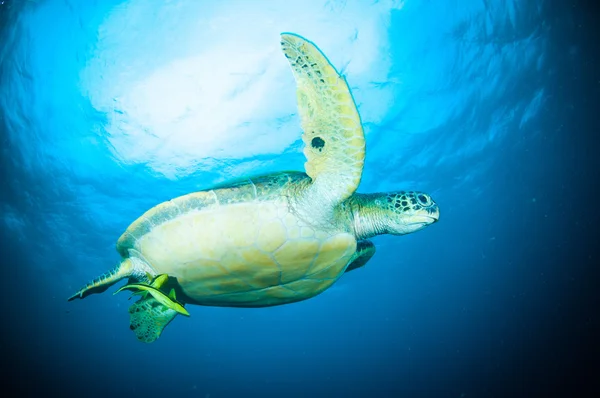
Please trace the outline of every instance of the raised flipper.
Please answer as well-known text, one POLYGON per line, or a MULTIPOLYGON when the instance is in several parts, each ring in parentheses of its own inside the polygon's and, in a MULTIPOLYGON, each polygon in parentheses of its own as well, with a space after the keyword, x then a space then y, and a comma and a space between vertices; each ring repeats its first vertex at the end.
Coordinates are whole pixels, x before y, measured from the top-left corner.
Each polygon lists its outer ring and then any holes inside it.
POLYGON ((151 295, 146 296, 135 303, 129 308, 130 318, 130 328, 135 334, 138 340, 149 344, 159 338, 164 329, 178 314, 178 312, 162 304, 151 295))
POLYGON ((371 241, 367 240, 362 240, 357 243, 357 249, 354 255, 350 261, 345 271, 346 272, 359 268, 365 265, 371 258, 375 253, 376 250, 374 245, 371 241))
POLYGON ((297 100, 303 133, 302 139, 305 145, 304 152, 306 157, 305 170, 313 181, 311 188, 307 193, 307 202, 312 203, 314 200, 328 208, 344 200, 354 193, 360 183, 365 155, 365 140, 360 116, 348 85, 344 77, 340 75, 316 45, 300 36, 284 32, 281 36, 282 49, 290 64, 297 84, 297 100), (323 203, 322 198, 327 198, 330 203, 323 203))
POLYGON ((147 293, 149 293, 158 303, 179 313, 186 316, 190 316, 189 312, 183 307, 183 305, 176 301, 174 290, 171 291, 170 296, 168 296, 158 289, 168 280, 168 276, 166 274, 162 274, 154 278, 150 284, 144 283, 133 283, 125 285, 118 289, 114 294, 116 294, 124 290, 130 290, 134 292, 134 294, 141 294, 144 296, 142 300, 148 298, 147 293))

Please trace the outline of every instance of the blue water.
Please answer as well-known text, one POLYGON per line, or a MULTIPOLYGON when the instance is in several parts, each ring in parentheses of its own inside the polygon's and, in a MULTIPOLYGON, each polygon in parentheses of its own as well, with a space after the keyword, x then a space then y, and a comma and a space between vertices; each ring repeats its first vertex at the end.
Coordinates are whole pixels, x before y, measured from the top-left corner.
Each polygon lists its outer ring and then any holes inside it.
POLYGON ((586 117, 598 107, 597 63, 590 54, 592 13, 576 1, 559 7, 540 0, 390 1, 223 2, 177 1, 6 1, 0 1, 0 103, 1 161, 0 226, 3 297, 3 378, 23 396, 266 397, 478 397, 543 396, 561 390, 565 396, 584 396, 583 388, 597 388, 598 349, 592 344, 599 331, 597 257, 592 236, 598 218, 594 194, 598 181, 598 161, 591 133, 600 131, 599 119, 586 117), (80 301, 65 300, 85 283, 118 263, 114 243, 128 225, 150 207, 165 200, 243 175, 304 168, 293 76, 279 48, 279 32, 296 32, 315 42, 347 78, 364 121, 368 154, 359 192, 411 189, 429 192, 441 208, 441 221, 421 232, 401 237, 381 236, 374 239, 378 252, 367 266, 343 276, 330 290, 308 301, 261 310, 188 306, 192 317, 175 319, 156 343, 139 343, 129 328, 127 295, 96 294, 80 301))

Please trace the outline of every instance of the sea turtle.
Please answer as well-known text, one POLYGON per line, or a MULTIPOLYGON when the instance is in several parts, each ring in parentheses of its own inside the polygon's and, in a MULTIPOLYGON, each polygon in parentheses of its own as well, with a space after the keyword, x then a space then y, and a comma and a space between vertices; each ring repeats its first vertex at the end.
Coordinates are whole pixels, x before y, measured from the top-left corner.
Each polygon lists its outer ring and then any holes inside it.
POLYGON ((265 307, 295 302, 316 296, 334 284, 344 272, 363 266, 374 255, 375 247, 369 238, 381 234, 403 235, 417 231, 439 219, 439 208, 427 193, 408 191, 367 194, 356 193, 361 177, 365 155, 365 139, 359 114, 347 83, 315 44, 296 34, 284 33, 280 36, 282 49, 290 64, 297 84, 297 101, 302 126, 306 172, 284 172, 244 179, 175 198, 155 206, 131 224, 118 240, 117 250, 123 259, 116 268, 94 280, 74 294, 69 300, 101 292, 123 278, 129 278, 130 285, 123 287, 143 295, 130 309, 131 328, 140 341, 150 342, 157 339, 166 325, 182 310, 177 307, 186 304, 237 307, 265 307), (175 301, 175 291, 181 301, 175 301))

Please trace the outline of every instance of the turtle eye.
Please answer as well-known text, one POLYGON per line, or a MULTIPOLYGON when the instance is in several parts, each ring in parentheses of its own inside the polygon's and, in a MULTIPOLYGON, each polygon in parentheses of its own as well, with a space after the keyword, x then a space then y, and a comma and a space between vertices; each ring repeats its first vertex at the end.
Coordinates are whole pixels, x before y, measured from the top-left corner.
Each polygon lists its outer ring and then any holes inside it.
POLYGON ((426 195, 420 194, 416 196, 421 205, 426 206, 430 205, 430 203, 429 199, 426 195))

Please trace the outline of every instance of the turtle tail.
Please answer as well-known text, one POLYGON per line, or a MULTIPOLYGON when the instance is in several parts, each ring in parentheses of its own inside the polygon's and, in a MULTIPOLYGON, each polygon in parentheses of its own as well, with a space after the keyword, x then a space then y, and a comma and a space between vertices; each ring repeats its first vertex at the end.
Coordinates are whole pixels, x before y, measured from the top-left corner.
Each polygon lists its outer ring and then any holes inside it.
POLYGON ((118 266, 94 279, 79 290, 75 294, 68 298, 68 302, 78 298, 82 299, 91 294, 101 293, 108 289, 108 288, 122 279, 131 276, 134 270, 134 267, 129 257, 121 262, 118 266))

